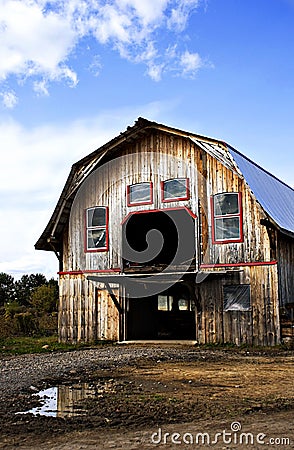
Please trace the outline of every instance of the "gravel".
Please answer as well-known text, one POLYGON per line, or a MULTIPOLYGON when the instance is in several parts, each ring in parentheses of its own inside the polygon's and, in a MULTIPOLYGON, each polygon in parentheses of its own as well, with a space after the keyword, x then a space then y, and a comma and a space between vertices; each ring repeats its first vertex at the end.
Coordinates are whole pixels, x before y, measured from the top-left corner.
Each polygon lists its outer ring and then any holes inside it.
POLYGON ((29 354, 14 356, 4 357, 0 359, 0 378, 1 394, 2 400, 9 397, 18 392, 29 389, 34 390, 34 387, 41 387, 40 383, 44 380, 51 378, 61 378, 69 374, 76 372, 81 374, 85 371, 131 365, 141 359, 155 359, 158 361, 182 357, 190 351, 187 349, 171 348, 164 349, 159 347, 149 347, 125 346, 121 345, 68 352, 60 352, 36 354, 29 354))
POLYGON ((160 424, 179 423, 184 434, 187 430, 185 422, 194 422, 196 432, 209 429, 210 424, 217 419, 215 431, 219 431, 219 421, 227 421, 230 414, 247 424, 250 412, 258 426, 260 418, 267 417, 263 428, 257 427, 259 432, 271 423, 271 432, 278 436, 292 436, 290 426, 293 414, 293 391, 291 383, 293 353, 278 349, 268 350, 248 349, 205 348, 200 346, 160 344, 160 345, 140 344, 111 345, 66 352, 49 352, 37 354, 14 356, 0 356, 0 448, 7 449, 17 448, 27 450, 44 449, 71 449, 92 448, 98 449, 113 448, 146 448, 142 442, 143 430, 149 430, 146 439, 150 442, 151 432, 160 424), (25 412, 39 405, 39 399, 32 394, 45 388, 59 385, 70 386, 86 382, 97 386, 97 397, 87 399, 85 415, 52 417, 16 413, 25 412), (99 388, 110 385, 114 390, 100 392, 99 388), (286 374, 282 378, 281 371, 283 366, 286 374), (204 375, 198 373, 200 366, 204 375), (242 387, 240 377, 245 381, 242 387), (262 415, 259 410, 262 405, 262 415), (282 416, 277 417, 278 411, 282 416))
MULTIPOLYGON (((170 345, 156 346, 135 344, 137 345, 121 345, 105 346, 98 348, 86 349, 67 352, 52 352, 36 354, 29 354, 14 356, 5 356, 0 358, 0 378, 1 394, 0 403, 22 391, 37 390, 33 388, 44 388, 44 380, 58 379, 71 376, 75 373, 82 377, 83 373, 89 374, 90 371, 95 370, 116 368, 130 366, 137 364, 140 360, 145 361, 149 360, 158 362, 170 360, 179 361, 196 361, 194 360, 220 361, 224 357, 233 359, 237 356, 232 352, 227 352, 221 349, 215 350, 202 349, 191 345, 170 345)), ((248 357, 250 352, 242 352, 244 357, 248 357)))

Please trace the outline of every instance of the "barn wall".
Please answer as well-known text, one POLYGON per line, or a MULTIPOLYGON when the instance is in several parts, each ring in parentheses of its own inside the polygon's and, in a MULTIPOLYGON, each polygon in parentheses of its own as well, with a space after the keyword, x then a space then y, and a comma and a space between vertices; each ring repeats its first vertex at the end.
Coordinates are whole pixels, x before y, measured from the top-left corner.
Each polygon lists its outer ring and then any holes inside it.
POLYGON ((279 274, 279 288, 280 306, 281 328, 281 334, 284 343, 290 343, 294 344, 294 240, 280 234, 278 236, 278 258, 279 262, 278 266, 279 274))
MULTIPOLYGON (((196 288, 201 308, 197 315, 197 339, 203 343, 230 342, 237 344, 273 345, 279 341, 278 286, 276 265, 242 267, 242 263, 267 262, 276 258, 267 228, 260 223, 265 216, 243 179, 212 156, 208 154, 189 139, 160 132, 153 132, 116 150, 119 157, 109 154, 109 160, 87 177, 78 191, 72 206, 68 230, 64 235, 63 248, 63 272, 60 277, 60 307, 59 318, 60 340, 65 341, 89 341, 97 339, 119 339, 119 327, 122 335, 126 334, 123 324, 107 291, 98 289, 84 278, 83 271, 98 272, 121 268, 121 246, 122 222, 131 212, 183 207, 189 208, 197 217, 195 221, 195 235, 197 242, 196 266, 205 271, 205 265, 239 264, 239 271, 226 276, 216 275, 210 276, 196 288), (244 243, 212 244, 211 196, 223 192, 242 192, 244 243), (85 252, 85 209, 95 206, 107 206, 109 210, 109 251, 85 252), (223 284, 251 284, 251 312, 223 312, 223 284), (185 177, 190 179, 190 199, 166 203, 161 200, 161 181, 177 177, 185 177), (127 185, 145 181, 153 181, 153 204, 128 207, 127 202, 127 185)), ((280 251, 286 253, 286 245, 280 251)), ((289 275, 285 268, 284 278, 289 275)))
POLYGON ((196 338, 203 344, 212 343, 232 343, 238 345, 246 344, 267 346, 275 345, 280 342, 277 271, 277 265, 241 267, 239 272, 232 271, 224 275, 209 275, 205 281, 196 287, 196 295, 200 304, 200 314, 198 310, 199 323, 196 330, 197 334, 196 338), (223 311, 223 285, 250 284, 251 302, 251 307, 250 311, 223 311))
POLYGON ((206 264, 266 261, 271 258, 269 237, 265 226, 260 225, 260 221, 264 216, 260 208, 242 179, 214 158, 199 148, 189 139, 174 136, 164 133, 154 133, 131 144, 127 144, 118 151, 119 157, 106 162, 86 179, 75 197, 70 216, 68 238, 64 240, 64 256, 63 271, 90 270, 106 270, 121 267, 121 224, 128 214, 138 211, 170 208, 187 207, 197 216, 196 227, 197 249, 201 247, 201 255, 197 255, 198 262, 206 264), (242 192, 243 214, 244 242, 212 245, 211 196, 221 192, 242 192), (85 252, 85 210, 91 206, 109 206, 109 252, 85 252), (187 177, 190 181, 190 199, 186 201, 161 202, 161 181, 175 177, 187 177), (154 197, 153 204, 128 207, 126 193, 128 184, 152 180, 154 197), (198 240, 199 231, 201 235, 198 240))
MULTIPOLYGON (((89 282, 81 275, 61 275, 59 283, 60 294, 59 305, 59 339, 63 342, 89 342, 97 340, 119 340, 119 314, 107 290, 94 287, 93 283, 89 282)), ((117 286, 113 291, 115 295, 119 295, 117 286)))
POLYGON ((64 259, 63 271, 80 270, 103 270, 111 268, 119 268, 121 264, 121 224, 128 214, 140 210, 149 210, 179 207, 187 207, 196 214, 198 201, 197 186, 197 172, 195 162, 195 155, 197 151, 190 141, 163 135, 152 135, 121 149, 119 153, 120 157, 107 162, 88 177, 78 192, 72 207, 69 225, 69 238, 64 251, 64 259), (109 252, 85 252, 84 238, 85 220, 85 210, 91 206, 109 206, 109 252), (188 177, 190 181, 191 197, 188 201, 180 201, 165 203, 161 202, 161 181, 176 177, 188 177), (127 185, 145 181, 153 181, 154 202, 150 205, 127 207, 127 185))
POLYGON ((206 183, 201 200, 202 209, 207 217, 204 218, 202 225, 203 231, 204 247, 209 249, 203 254, 203 264, 215 263, 228 264, 242 262, 267 261, 270 260, 270 242, 266 227, 261 225, 260 222, 265 216, 243 179, 236 174, 210 155, 203 153, 202 154, 202 164, 205 168, 203 172, 206 176, 206 183), (238 243, 234 243, 212 244, 212 225, 210 200, 211 196, 223 192, 240 192, 242 197, 243 221, 243 226, 244 242, 238 243))
POLYGON ((290 303, 294 304, 294 240, 282 235, 279 235, 278 240, 279 278, 279 291, 281 306, 285 306, 285 305, 290 303))

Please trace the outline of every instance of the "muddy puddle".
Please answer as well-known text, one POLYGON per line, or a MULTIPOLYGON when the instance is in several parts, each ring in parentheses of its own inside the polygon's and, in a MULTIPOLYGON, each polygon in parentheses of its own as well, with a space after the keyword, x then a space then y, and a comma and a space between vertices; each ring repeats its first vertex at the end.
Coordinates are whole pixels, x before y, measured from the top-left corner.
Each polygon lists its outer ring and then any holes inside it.
POLYGON ((99 384, 82 383, 70 385, 60 385, 51 387, 32 394, 32 397, 39 397, 40 404, 38 406, 26 411, 17 412, 16 414, 32 414, 36 416, 67 417, 81 416, 87 414, 87 410, 83 404, 84 401, 90 398, 100 398, 104 393, 113 391, 113 384, 111 382, 106 382, 99 384))

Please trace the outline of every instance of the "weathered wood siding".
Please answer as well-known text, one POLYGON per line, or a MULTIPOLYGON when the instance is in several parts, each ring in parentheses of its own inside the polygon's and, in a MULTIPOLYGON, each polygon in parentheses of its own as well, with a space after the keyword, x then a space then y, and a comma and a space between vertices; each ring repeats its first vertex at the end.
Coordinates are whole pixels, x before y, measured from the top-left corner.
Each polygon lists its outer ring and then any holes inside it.
MULTIPOLYGON (((96 287, 90 282, 85 279, 83 275, 61 275, 59 285, 60 292, 59 309, 59 339, 63 342, 85 342, 97 340, 119 340, 119 314, 114 304, 107 291, 96 287)), ((118 296, 118 288, 113 288, 114 293, 118 296)))
POLYGON ((279 233, 277 240, 278 265, 279 281, 280 314, 281 337, 284 343, 294 345, 294 240, 284 236, 279 233))
MULTIPOLYGON (((60 339, 64 341, 89 341, 97 339, 117 339, 126 335, 125 322, 119 315, 108 293, 98 289, 84 278, 83 271, 103 271, 122 268, 121 254, 122 222, 130 213, 142 210, 160 210, 183 207, 189 208, 195 214, 196 266, 238 264, 240 271, 227 276, 213 275, 196 287, 198 301, 201 306, 197 313, 197 338, 201 343, 231 342, 238 344, 272 345, 279 342, 278 284, 276 265, 246 266, 241 263, 268 262, 275 259, 276 253, 270 234, 265 226, 260 221, 266 217, 242 177, 199 147, 188 138, 153 130, 149 135, 125 143, 108 155, 98 168, 87 177, 76 194, 71 210, 68 229, 64 234, 63 247, 63 273, 60 278, 60 304, 59 321, 60 339), (242 200, 244 241, 239 243, 226 243, 212 244, 211 196, 223 192, 241 192, 242 200), (109 210, 109 250, 100 252, 85 252, 85 210, 95 206, 107 206, 109 210), (251 312, 223 311, 223 284, 233 283, 238 284, 251 284, 251 312), (176 177, 189 178, 190 199, 165 203, 161 197, 161 182, 176 177), (127 206, 127 186, 135 183, 148 181, 153 182, 153 203, 148 205, 127 206)), ((290 275, 294 265, 285 268, 282 262, 278 273, 286 280, 284 287, 280 287, 280 294, 286 302, 293 292, 294 282, 290 275)), ((280 253, 282 260, 293 259, 294 250, 281 242, 280 253)))
POLYGON ((201 256, 197 262, 207 264, 264 261, 270 260, 270 243, 268 234, 265 226, 260 225, 260 221, 264 216, 260 208, 243 180, 217 160, 200 149, 191 140, 162 133, 154 133, 131 144, 128 144, 118 152, 117 157, 106 162, 89 176, 78 191, 71 210, 68 238, 64 240, 63 271, 90 270, 103 270, 121 267, 121 223, 130 213, 141 210, 153 210, 169 208, 188 207, 202 222, 195 221, 195 236, 201 246, 201 256), (212 245, 212 223, 210 203, 211 196, 223 192, 242 192, 244 242, 212 245), (85 252, 85 210, 94 206, 109 206, 109 252, 85 252), (177 177, 188 177, 190 186, 190 200, 164 203, 161 198, 161 181, 177 177), (153 205, 127 206, 127 185, 152 180, 154 197, 153 205))
POLYGON ((294 243, 293 239, 288 238, 280 234, 279 233, 278 240, 278 258, 279 262, 278 266, 279 274, 279 293, 281 307, 292 303, 294 306, 294 243))
POLYGON ((88 177, 78 192, 72 207, 69 225, 69 240, 65 243, 63 269, 64 271, 77 270, 102 270, 112 268, 119 268, 121 264, 121 240, 122 222, 129 213, 140 210, 153 210, 187 206, 193 213, 197 212, 198 195, 197 190, 197 169, 195 163, 197 150, 194 144, 187 140, 174 138, 164 134, 156 135, 152 135, 122 149, 117 158, 107 162, 88 177), (109 206, 109 252, 85 253, 85 209, 95 206, 109 206), (186 201, 178 201, 165 203, 161 202, 161 181, 176 177, 187 177, 190 181, 190 199, 186 201), (153 184, 154 201, 152 205, 127 206, 127 186, 135 183, 152 180, 153 184))
POLYGON ((204 248, 207 249, 204 253, 203 263, 207 264, 212 263, 228 264, 241 262, 270 261, 270 242, 266 227, 260 224, 260 220, 265 218, 264 214, 243 179, 216 159, 209 155, 202 152, 202 169, 203 177, 201 180, 206 180, 206 185, 203 189, 203 197, 200 199, 203 210, 206 216, 203 221, 203 214, 202 212, 204 248), (212 244, 212 216, 210 199, 213 195, 223 192, 240 192, 242 197, 243 223, 243 228, 244 242, 238 243, 232 243, 212 244))
POLYGON ((196 327, 197 339, 201 343, 232 343, 238 345, 246 344, 251 345, 276 345, 280 340, 277 265, 261 266, 241 267, 239 272, 230 271, 225 275, 209 275, 205 281, 197 286, 196 293, 200 306, 201 312, 197 311, 198 321, 198 327, 196 327), (250 288, 251 306, 250 311, 223 311, 223 286, 233 284, 249 284, 250 288))

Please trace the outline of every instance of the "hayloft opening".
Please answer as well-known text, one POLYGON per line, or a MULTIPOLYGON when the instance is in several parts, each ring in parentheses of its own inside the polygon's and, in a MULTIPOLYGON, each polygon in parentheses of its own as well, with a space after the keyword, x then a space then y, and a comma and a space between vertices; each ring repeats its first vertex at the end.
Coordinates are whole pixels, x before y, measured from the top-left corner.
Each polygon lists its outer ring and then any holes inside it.
POLYGON ((195 262, 195 219, 185 207, 178 209, 169 209, 157 211, 151 211, 137 212, 130 215, 123 224, 122 235, 122 252, 124 269, 132 268, 132 269, 149 267, 168 266, 174 267, 184 265, 193 265, 195 262))

